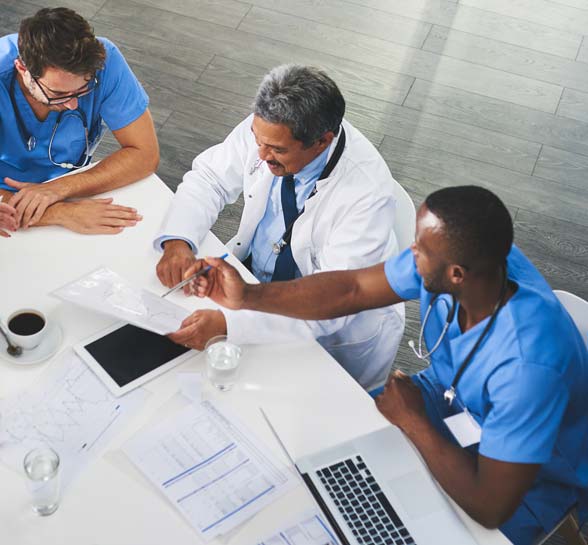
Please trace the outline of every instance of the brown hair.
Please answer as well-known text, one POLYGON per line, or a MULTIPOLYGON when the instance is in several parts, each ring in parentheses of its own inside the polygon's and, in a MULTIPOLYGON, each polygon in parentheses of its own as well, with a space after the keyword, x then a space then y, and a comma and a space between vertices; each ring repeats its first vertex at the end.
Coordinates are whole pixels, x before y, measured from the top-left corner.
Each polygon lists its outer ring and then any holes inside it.
POLYGON ((86 20, 71 9, 60 7, 58 8, 43 8, 34 15, 25 19, 21 23, 18 38, 18 45, 20 58, 34 77, 41 77, 48 67, 54 67, 76 75, 93 75, 103 67, 106 55, 104 47, 96 38, 92 28, 86 20))

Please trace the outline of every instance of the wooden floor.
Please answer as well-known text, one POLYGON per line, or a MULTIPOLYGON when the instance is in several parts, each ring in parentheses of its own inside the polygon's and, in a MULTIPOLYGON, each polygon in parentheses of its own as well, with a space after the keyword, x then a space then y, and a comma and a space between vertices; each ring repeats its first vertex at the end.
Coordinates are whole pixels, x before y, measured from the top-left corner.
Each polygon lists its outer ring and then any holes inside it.
MULTIPOLYGON (((507 204, 515 220, 515 240, 540 269, 554 288, 566 289, 588 300, 588 37, 588 0, 141 0, 60 0, 58 4, 74 8, 91 21, 97 33, 116 42, 149 94, 161 147, 161 163, 158 173, 171 188, 175 188, 196 154, 219 141, 247 114, 260 78, 272 66, 289 61, 321 66, 338 82, 347 100, 347 117, 378 147, 394 175, 418 205, 431 190, 448 185, 479 184, 495 191, 507 204)), ((21 17, 34 13, 44 1, 0 0, 0 32, 16 32, 21 17)), ((240 201, 223 213, 213 230, 225 242, 236 231, 241 211, 240 201)), ((413 338, 419 330, 415 304, 410 306, 406 338, 413 338)), ((404 345, 397 359, 400 367, 415 369, 414 357, 404 345)), ((102 144, 102 155, 116 148, 112 136, 102 144)))
MULTIPOLYGON (((338 82, 347 100, 347 118, 378 147, 395 177, 407 190, 418 206, 428 192, 447 185, 479 184, 495 191, 507 204, 515 220, 515 240, 555 288, 569 290, 588 300, 588 0, 60 0, 57 4, 74 8, 92 22, 98 35, 105 36, 117 43, 149 94, 161 146, 161 164, 158 173, 171 188, 175 188, 196 154, 221 140, 247 113, 261 76, 272 66, 288 61, 322 66, 338 82)), ((0 32, 16 32, 19 20, 46 4, 41 0, 0 0, 0 32)), ((225 211, 213 230, 225 241, 234 233, 240 216, 240 203, 225 211)), ((397 358, 400 366, 408 370, 415 369, 414 359, 405 346, 397 358)), ((418 331, 415 305, 410 305, 407 338, 414 338, 418 331)), ((114 147, 112 139, 103 146, 103 154, 114 147)))
MULTIPOLYGON (((427 193, 442 186, 475 183, 494 190, 507 204, 515 219, 516 241, 556 288, 569 290, 588 300, 588 37, 588 0, 60 0, 58 4, 72 7, 90 20, 97 33, 117 43, 149 94, 161 146, 161 164, 158 173, 171 188, 175 188, 196 154, 219 141, 247 114, 259 80, 270 67, 288 61, 322 66, 338 82, 347 100, 347 117, 379 148, 396 179, 406 188, 418 206, 427 193)), ((0 32, 16 32, 19 20, 45 4, 42 0, 0 0, 0 32)), ((225 241, 235 232, 241 209, 239 203, 224 212, 214 230, 225 241)), ((409 335, 415 335, 415 308, 410 308, 409 335)), ((398 360, 408 366, 413 359, 403 348, 398 360)), ((115 147, 112 137, 101 146, 103 155, 115 147)))

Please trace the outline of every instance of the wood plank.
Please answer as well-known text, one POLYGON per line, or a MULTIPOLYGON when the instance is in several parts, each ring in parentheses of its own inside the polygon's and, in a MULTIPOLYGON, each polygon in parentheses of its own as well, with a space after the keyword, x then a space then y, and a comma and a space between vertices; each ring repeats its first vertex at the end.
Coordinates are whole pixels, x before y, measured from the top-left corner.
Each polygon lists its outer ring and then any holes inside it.
POLYGON ((267 46, 273 52, 272 56, 243 48, 237 48, 226 52, 226 56, 217 55, 200 78, 200 82, 217 88, 226 85, 227 78, 233 78, 234 91, 253 97, 263 75, 273 67, 285 62, 293 62, 316 66, 326 71, 337 84, 343 93, 353 92, 359 95, 376 98, 388 102, 400 104, 404 101, 415 78, 372 67, 367 67, 359 63, 350 61, 273 41, 269 41, 264 38, 254 37, 253 39, 267 46))
POLYGON ((543 146, 533 175, 543 178, 562 183, 571 187, 575 187, 580 189, 576 206, 582 206, 588 209, 588 157, 563 150, 547 146, 543 146))
MULTIPOLYGON (((560 220, 525 210, 520 210, 516 217, 515 226, 516 236, 514 241, 518 241, 518 233, 524 231, 526 235, 526 244, 529 250, 542 260, 565 261, 584 269, 588 269, 588 228, 568 221, 560 220)), ((588 282, 585 289, 588 290, 588 282)))
POLYGON ((496 166, 473 160, 425 146, 386 136, 379 150, 393 172, 399 177, 403 174, 411 178, 445 186, 476 184, 485 187, 498 194, 508 206, 534 211, 552 217, 588 226, 588 207, 577 205, 584 192, 569 186, 518 173, 496 166))
POLYGON ((162 39, 202 53, 217 54, 238 61, 262 66, 267 69, 285 62, 295 62, 320 66, 327 70, 338 83, 357 92, 400 103, 404 100, 414 80, 412 77, 395 73, 389 70, 366 66, 360 62, 355 62, 304 47, 298 47, 247 33, 230 30, 224 27, 185 17, 180 19, 161 10, 145 7, 136 15, 136 4, 128 0, 121 4, 116 3, 110 6, 107 14, 102 13, 94 22, 97 27, 104 23, 113 26, 119 25, 126 30, 130 29, 151 38, 162 39))
POLYGON ((555 3, 549 0, 460 0, 460 5, 468 6, 489 11, 510 17, 517 18, 554 28, 573 33, 584 34, 588 26, 588 11, 565 5, 555 3))
POLYGON ((588 70, 576 61, 558 56, 532 50, 524 47, 508 44, 504 42, 450 29, 446 27, 434 26, 423 47, 425 50, 475 63, 538 80, 576 89, 588 91, 588 70))
POLYGON ((588 40, 585 36, 580 47, 577 58, 576 60, 579 62, 588 63, 588 40))
POLYGON ((556 116, 521 106, 506 103, 502 101, 417 79, 404 104, 407 107, 452 119, 525 139, 531 142, 538 142, 577 153, 588 155, 588 123, 556 116))
POLYGON ((521 211, 515 222, 515 242, 539 270, 553 289, 565 290, 575 294, 584 299, 588 299, 588 265, 586 265, 586 238, 582 241, 569 235, 578 231, 580 227, 572 223, 567 224, 563 223, 555 230, 551 230, 549 219, 542 216, 521 211), (582 258, 584 264, 579 263, 573 259, 568 259, 567 250, 576 250, 584 252, 582 258), (561 228, 569 230, 561 232, 561 228))
MULTIPOLYGON (((185 16, 231 28, 235 28, 250 8, 249 4, 234 0, 166 0, 162 3, 161 0, 135 0, 136 4, 142 6, 158 8, 172 14, 185 16)), ((114 0, 109 0, 105 5, 101 13, 105 10, 109 10, 114 0)), ((124 0, 116 0, 116 3, 124 2, 124 0)))
POLYGON ((553 2, 557 4, 574 7, 580 9, 588 10, 588 5, 585 0, 550 0, 553 2))
POLYGON ((206 149, 223 141, 233 128, 232 126, 222 124, 217 121, 211 121, 195 114, 194 112, 186 111, 175 111, 169 117, 163 126, 159 131, 158 136, 160 140, 176 148, 191 152, 193 158, 206 149))
POLYGON ((431 27, 428 23, 399 15, 336 0, 298 0, 294 3, 290 0, 247 0, 255 6, 268 9, 276 12, 294 16, 311 21, 327 24, 332 27, 348 30, 380 38, 387 41, 419 48, 423 43, 431 27))
MULTIPOLYGON (((540 150, 540 145, 444 118, 421 113, 376 99, 357 94, 342 87, 347 104, 346 118, 365 134, 375 145, 379 144, 385 134, 435 147, 530 174, 534 166, 540 150)), ((231 89, 253 97, 261 78, 266 71, 262 68, 216 56, 212 63, 207 67, 199 81, 226 90, 231 89)))
POLYGON ((561 87, 552 84, 544 83, 489 68, 392 43, 383 40, 328 26, 254 7, 243 20, 238 29, 296 45, 304 45, 312 42, 317 35, 321 36, 321 49, 327 53, 378 67, 395 71, 419 78, 434 80, 439 83, 482 94, 549 112, 554 112, 561 94, 561 87))
POLYGON ((345 0, 354 3, 388 12, 415 18, 430 23, 532 49, 574 59, 581 41, 580 34, 571 33, 531 22, 525 20, 471 7, 446 0, 418 0, 345 0))
POLYGON ((93 24, 96 35, 108 38, 118 46, 130 66, 134 69, 143 68, 145 72, 151 70, 158 73, 158 77, 162 80, 178 77, 192 81, 196 81, 213 57, 212 52, 202 51, 176 43, 172 43, 153 37, 147 40, 142 34, 108 24, 98 22, 93 24))
POLYGON ((586 122, 588 122, 588 93, 585 93, 571 89, 564 89, 560 103, 557 111, 557 115, 586 122))

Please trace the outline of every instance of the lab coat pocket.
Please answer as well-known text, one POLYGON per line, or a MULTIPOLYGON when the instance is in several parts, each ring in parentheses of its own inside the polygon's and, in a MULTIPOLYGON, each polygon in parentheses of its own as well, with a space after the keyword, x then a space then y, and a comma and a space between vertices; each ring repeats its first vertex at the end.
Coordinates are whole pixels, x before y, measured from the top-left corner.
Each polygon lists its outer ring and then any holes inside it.
POLYGON ((353 330, 353 323, 344 328, 346 335, 342 335, 340 331, 332 335, 317 339, 320 344, 343 366, 349 374, 355 378, 358 382, 362 382, 361 378, 365 375, 372 355, 378 345, 378 340, 382 331, 383 323, 381 320, 377 327, 366 337, 357 339, 358 335, 352 334, 357 332, 353 330))

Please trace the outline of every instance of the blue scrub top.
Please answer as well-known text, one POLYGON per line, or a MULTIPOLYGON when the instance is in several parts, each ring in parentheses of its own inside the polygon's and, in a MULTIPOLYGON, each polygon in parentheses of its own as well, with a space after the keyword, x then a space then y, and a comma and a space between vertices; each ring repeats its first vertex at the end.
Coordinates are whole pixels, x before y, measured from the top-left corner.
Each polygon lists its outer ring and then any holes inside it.
MULTIPOLYGON (((15 191, 3 183, 6 176, 22 182, 42 182, 64 174, 69 170, 52 164, 48 157, 48 145, 60 112, 51 112, 45 121, 41 122, 37 119, 15 80, 13 98, 19 110, 25 129, 25 134, 35 136, 37 143, 35 149, 29 152, 19 130, 10 94, 11 82, 15 76, 14 60, 18 57, 17 34, 0 37, 0 188, 15 191)), ((102 119, 112 131, 124 128, 142 115, 148 107, 148 97, 116 46, 106 38, 99 38, 106 50, 105 67, 96 74, 100 84, 92 93, 79 99, 78 111, 82 111, 87 121, 90 143, 99 135, 102 119)), ((66 111, 56 132, 52 148, 52 155, 55 162, 79 163, 86 149, 83 123, 80 116, 66 111)))
MULTIPOLYGON (((482 429, 479 453, 490 458, 507 462, 542 464, 537 480, 527 494, 521 507, 528 516, 534 516, 546 532, 551 530, 570 506, 578 501, 582 510, 588 507, 588 356, 585 341, 543 277, 514 244, 508 257, 508 278, 519 286, 517 291, 500 311, 494 324, 458 383, 457 398, 475 417, 482 429)), ((489 317, 465 333, 461 333, 456 312, 445 339, 431 357, 431 367, 426 371, 446 389, 450 386, 459 368, 487 323, 489 317)), ((404 299, 420 299, 421 323, 433 295, 426 290, 416 268, 414 257, 409 249, 385 263, 386 277, 393 290, 404 299)), ((438 302, 433 306, 424 335, 427 347, 432 347, 438 339, 445 322, 451 299, 449 295, 441 295, 448 305, 438 302)), ((523 515, 516 512, 517 524, 525 524, 523 515)))

